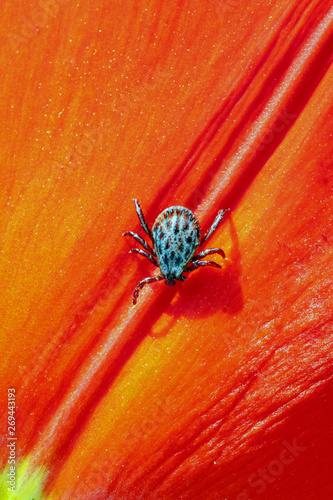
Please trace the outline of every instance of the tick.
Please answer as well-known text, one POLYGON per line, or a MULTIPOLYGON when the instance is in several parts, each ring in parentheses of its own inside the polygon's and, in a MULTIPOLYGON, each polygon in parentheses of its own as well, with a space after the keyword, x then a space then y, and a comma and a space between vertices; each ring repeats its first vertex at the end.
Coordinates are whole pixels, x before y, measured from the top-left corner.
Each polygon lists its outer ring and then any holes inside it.
POLYGON ((189 273, 203 266, 222 267, 213 261, 199 261, 204 257, 213 254, 218 254, 225 258, 225 252, 219 248, 212 248, 201 251, 195 255, 196 250, 201 247, 217 228, 225 213, 228 209, 219 211, 212 225, 205 235, 201 239, 201 231, 199 223, 192 212, 187 208, 179 206, 172 206, 162 211, 155 221, 151 231, 148 226, 138 200, 134 199, 136 210, 142 227, 152 241, 152 246, 145 241, 142 237, 131 231, 126 231, 123 236, 132 236, 145 249, 132 248, 129 253, 134 252, 144 256, 153 264, 160 269, 161 274, 156 277, 149 277, 142 280, 135 289, 133 293, 133 304, 136 304, 140 291, 146 284, 165 279, 165 284, 169 286, 175 285, 177 281, 184 281, 188 278, 183 273, 189 273))

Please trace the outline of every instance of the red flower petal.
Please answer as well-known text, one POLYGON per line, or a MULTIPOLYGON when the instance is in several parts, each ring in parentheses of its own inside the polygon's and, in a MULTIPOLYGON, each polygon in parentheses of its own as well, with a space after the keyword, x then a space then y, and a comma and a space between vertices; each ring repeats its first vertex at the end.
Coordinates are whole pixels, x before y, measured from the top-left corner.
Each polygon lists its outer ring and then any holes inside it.
MULTIPOLYGON (((0 65, 6 74, 4 90, 8 120, 2 159, 12 166, 4 171, 6 203, 2 216, 3 352, 1 407, 7 409, 7 389, 14 386, 17 392, 16 453, 22 464, 18 471, 30 485, 36 472, 49 499, 80 498, 253 499, 331 498, 332 433, 329 417, 332 406, 332 177, 332 5, 317 1, 275 5, 252 3, 151 2, 128 5, 82 5, 56 0, 33 7, 4 3, 1 14, 7 29, 7 46, 0 65), (189 275, 187 282, 170 288, 161 283, 144 287, 134 308, 131 304, 133 289, 142 278, 153 275, 152 265, 134 254, 128 255, 131 244, 120 235, 130 229, 142 235, 132 198, 139 199, 150 227, 161 210, 172 205, 185 205, 196 213, 204 231, 223 207, 232 211, 205 247, 222 247, 227 255, 222 271, 206 268, 189 275)), ((2 420, 2 465, 8 466, 8 422, 5 410, 2 420)), ((18 494, 27 495, 20 482, 18 494)))

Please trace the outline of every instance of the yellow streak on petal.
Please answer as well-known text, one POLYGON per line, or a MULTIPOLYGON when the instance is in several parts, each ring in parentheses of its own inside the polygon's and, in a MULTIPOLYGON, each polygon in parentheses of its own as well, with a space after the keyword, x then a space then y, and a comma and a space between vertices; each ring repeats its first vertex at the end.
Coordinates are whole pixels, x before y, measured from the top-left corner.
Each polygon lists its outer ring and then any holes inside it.
POLYGON ((15 470, 14 491, 10 489, 12 486, 10 482, 10 464, 5 468, 0 475, 0 496, 1 500, 43 500, 47 497, 42 493, 44 484, 46 477, 46 469, 42 467, 39 467, 32 470, 29 459, 23 459, 20 463, 15 465, 15 470))

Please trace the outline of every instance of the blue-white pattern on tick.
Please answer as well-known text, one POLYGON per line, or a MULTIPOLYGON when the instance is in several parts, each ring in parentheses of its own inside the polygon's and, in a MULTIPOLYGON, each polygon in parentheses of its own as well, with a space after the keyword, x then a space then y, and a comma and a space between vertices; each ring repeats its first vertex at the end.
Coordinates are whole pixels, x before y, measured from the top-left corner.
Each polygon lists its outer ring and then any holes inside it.
POLYGON ((168 276, 171 279, 176 279, 181 276, 189 261, 197 249, 200 243, 200 227, 192 212, 186 208, 179 206, 166 208, 157 218, 152 229, 152 234, 154 247, 161 272, 164 276, 168 276))
POLYGON ((166 209, 157 217, 151 231, 146 222, 138 200, 134 200, 138 216, 142 227, 152 241, 153 247, 148 244, 142 237, 131 231, 127 231, 122 235, 133 237, 144 249, 133 248, 131 252, 137 253, 146 257, 151 263, 160 268, 161 274, 155 277, 148 277, 141 281, 133 292, 133 304, 136 304, 139 292, 146 284, 156 281, 165 280, 165 284, 169 286, 175 285, 177 281, 185 281, 188 277, 183 275, 184 272, 189 273, 202 266, 210 266, 221 268, 220 265, 212 261, 200 261, 203 257, 213 254, 218 254, 225 258, 224 250, 217 248, 207 249, 195 255, 196 250, 212 235, 222 220, 225 212, 230 209, 219 211, 212 225, 203 238, 201 238, 201 233, 200 226, 194 215, 189 209, 179 206, 173 206, 166 209))

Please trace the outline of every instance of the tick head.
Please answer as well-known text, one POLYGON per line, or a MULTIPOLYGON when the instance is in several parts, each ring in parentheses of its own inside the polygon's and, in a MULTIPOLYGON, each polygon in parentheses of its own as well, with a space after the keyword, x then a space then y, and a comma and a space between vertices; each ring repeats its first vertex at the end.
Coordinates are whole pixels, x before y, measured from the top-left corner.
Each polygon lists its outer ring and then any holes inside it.
POLYGON ((168 286, 174 286, 176 284, 175 280, 170 278, 166 278, 165 280, 165 284, 168 286))

